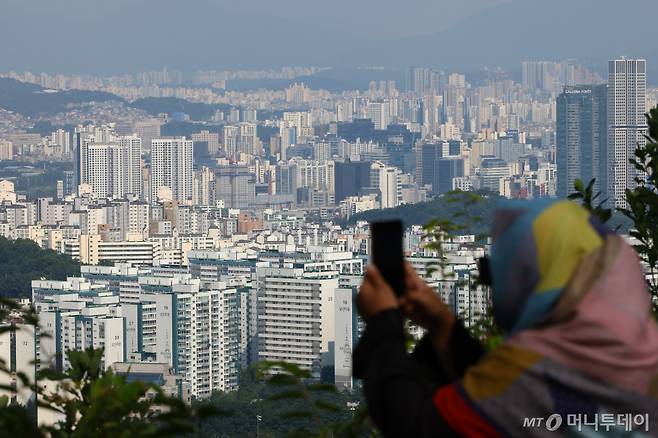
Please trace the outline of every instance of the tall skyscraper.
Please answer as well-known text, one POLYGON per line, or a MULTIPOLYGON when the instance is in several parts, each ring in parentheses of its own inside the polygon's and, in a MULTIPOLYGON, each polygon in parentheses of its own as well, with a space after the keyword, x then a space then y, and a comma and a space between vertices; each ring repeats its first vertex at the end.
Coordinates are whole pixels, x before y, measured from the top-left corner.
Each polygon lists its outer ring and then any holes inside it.
POLYGON ((184 202, 192 199, 193 191, 192 187, 193 173, 193 141, 187 140, 183 137, 161 138, 152 140, 151 155, 151 188, 154 199, 161 187, 167 187, 171 190, 172 200, 184 202))
POLYGON ((618 207, 626 207, 625 189, 632 189, 636 186, 635 179, 637 173, 632 165, 628 161, 634 154, 636 148, 645 146, 646 142, 644 136, 647 131, 647 125, 645 117, 646 109, 646 60, 621 58, 609 61, 608 105, 608 196, 613 206, 618 207))
POLYGON ((573 190, 575 179, 581 179, 586 185, 591 179, 596 178, 595 192, 601 191, 607 187, 607 173, 606 169, 607 157, 607 86, 603 85, 596 86, 583 86, 565 87, 563 93, 557 97, 557 196, 566 198, 573 190))
POLYGON ((435 162, 435 167, 434 181, 432 185, 432 192, 436 194, 443 194, 453 190, 453 179, 465 176, 464 175, 464 160, 459 157, 444 157, 435 162))
POLYGON ((358 195, 359 190, 370 185, 370 162, 335 162, 335 199, 337 204, 349 196, 354 196, 358 195))
POLYGON ((445 151, 449 152, 450 148, 449 143, 441 141, 436 143, 419 143, 416 147, 416 180, 420 186, 427 185, 435 183, 436 164, 439 159, 443 157, 445 151))

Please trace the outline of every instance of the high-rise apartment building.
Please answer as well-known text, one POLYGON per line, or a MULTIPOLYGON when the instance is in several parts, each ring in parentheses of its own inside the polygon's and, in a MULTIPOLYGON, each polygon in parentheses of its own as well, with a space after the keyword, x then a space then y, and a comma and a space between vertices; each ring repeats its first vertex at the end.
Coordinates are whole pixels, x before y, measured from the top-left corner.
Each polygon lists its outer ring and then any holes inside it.
POLYGON ((51 144, 60 146, 62 154, 69 154, 71 151, 70 136, 69 132, 62 129, 59 129, 51 133, 51 139, 50 137, 51 144))
POLYGON ((232 164, 231 165, 219 166, 215 174, 215 198, 219 201, 223 201, 226 208, 250 208, 255 203, 255 190, 256 178, 254 173, 246 165, 232 164))
POLYGON ((639 176, 628 160, 633 157, 637 147, 642 147, 646 145, 645 135, 647 131, 647 125, 645 117, 646 109, 646 60, 621 58, 609 61, 608 106, 608 197, 612 205, 616 207, 626 207, 625 189, 633 189, 636 185, 635 178, 639 176))
POLYGON ((237 126, 227 125, 223 127, 223 145, 224 153, 228 156, 234 155, 237 151, 237 147, 239 135, 239 129, 237 126))
POLYGON ((141 181, 141 139, 135 136, 116 137, 106 141, 98 142, 95 136, 83 136, 78 133, 78 181, 82 184, 87 184, 91 186, 93 194, 101 198, 120 198, 128 194, 142 195, 141 181))
POLYGON ((192 199, 193 191, 193 141, 187 140, 183 137, 161 138, 152 140, 151 155, 151 190, 154 196, 164 187, 171 190, 172 200, 178 201, 184 203, 192 199))
POLYGON ((289 264, 285 262, 281 265, 273 267, 257 267, 258 291, 257 339, 259 360, 281 360, 296 364, 310 371, 315 378, 319 377, 324 363, 328 364, 330 343, 334 342, 334 293, 338 286, 338 271, 325 271, 311 263, 306 264, 289 264))
POLYGON ((383 130, 387 129, 389 122, 389 102, 370 102, 368 105, 368 116, 374 124, 376 130, 383 130))
POLYGON ((557 196, 566 198, 573 190, 575 180, 580 179, 586 184, 592 179, 596 179, 595 192, 607 187, 607 86, 603 85, 596 86, 583 86, 565 87, 563 93, 557 97, 557 196))
POLYGON ((308 112, 283 112, 283 121, 287 123, 287 126, 296 128, 296 134, 299 142, 305 141, 313 135, 313 132, 311 114, 308 112))
POLYGON ((238 125, 239 131, 239 135, 237 147, 237 151, 252 155, 261 155, 261 146, 257 134, 257 126, 255 123, 247 122, 243 122, 238 125))

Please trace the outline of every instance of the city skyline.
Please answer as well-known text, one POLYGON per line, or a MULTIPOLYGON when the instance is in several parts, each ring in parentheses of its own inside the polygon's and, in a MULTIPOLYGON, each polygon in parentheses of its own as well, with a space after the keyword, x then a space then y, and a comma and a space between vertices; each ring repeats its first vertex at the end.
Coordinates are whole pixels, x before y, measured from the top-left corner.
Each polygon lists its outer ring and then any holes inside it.
MULTIPOLYGON (((509 69, 481 67, 479 73, 420 61, 407 64, 392 76, 387 69, 372 67, 348 70, 346 81, 335 76, 339 70, 320 63, 251 69, 156 69, 110 75, 65 74, 11 69, 0 73, 0 249, 30 241, 35 249, 73 267, 63 275, 31 270, 15 282, 11 273, 7 294, 35 307, 40 329, 20 336, 10 330, 0 341, 0 357, 32 375, 44 367, 66 372, 71 366, 66 351, 97 348, 101 369, 136 370, 138 376, 154 377, 163 391, 187 403, 213 401, 218 394, 251 389, 244 376, 267 361, 282 361, 303 371, 312 383, 331 383, 349 398, 363 389, 352 374, 352 352, 365 327, 354 300, 371 257, 370 223, 393 218, 404 220, 403 256, 467 330, 475 330, 492 307, 491 288, 478 282, 481 259, 491 253, 493 232, 489 230, 496 206, 503 199, 558 202, 577 191, 576 180, 591 181, 611 209, 625 206, 625 190, 640 176, 628 163, 647 128, 643 114, 658 104, 658 88, 647 79, 656 58, 620 57, 613 50, 598 64, 566 57, 519 57, 509 69)), ((19 392, 3 391, 21 403, 28 403, 31 387, 19 392)), ((614 214, 611 225, 628 234, 631 225, 614 214)), ((410 335, 420 340, 422 330, 411 326, 410 335)), ((62 416, 41 414, 51 424, 62 416)), ((0 383, 20 385, 11 375, 0 383)))

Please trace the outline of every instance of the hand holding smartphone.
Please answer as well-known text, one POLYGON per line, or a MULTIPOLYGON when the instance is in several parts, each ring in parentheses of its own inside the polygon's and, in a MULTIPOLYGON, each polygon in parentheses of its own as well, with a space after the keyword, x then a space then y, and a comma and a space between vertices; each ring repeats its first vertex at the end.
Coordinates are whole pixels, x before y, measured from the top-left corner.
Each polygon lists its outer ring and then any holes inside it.
POLYGON ((405 291, 405 276, 403 260, 403 227, 401 221, 397 221, 376 222, 371 224, 371 259, 373 263, 398 297, 402 296, 405 291))

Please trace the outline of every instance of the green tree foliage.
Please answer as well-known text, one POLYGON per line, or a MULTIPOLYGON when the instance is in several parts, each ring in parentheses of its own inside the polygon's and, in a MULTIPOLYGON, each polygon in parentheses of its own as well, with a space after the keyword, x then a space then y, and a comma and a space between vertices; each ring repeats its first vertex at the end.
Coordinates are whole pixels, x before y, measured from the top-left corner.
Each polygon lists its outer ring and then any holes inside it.
POLYGON ((293 364, 277 361, 270 362, 266 361, 257 364, 251 369, 244 372, 240 382, 239 390, 231 393, 214 393, 210 401, 214 405, 220 406, 231 414, 226 416, 209 418, 200 425, 200 436, 229 437, 279 437, 283 436, 326 437, 356 437, 375 436, 375 432, 368 418, 361 392, 342 392, 337 390, 333 384, 321 383, 309 380, 310 374, 306 371, 293 364))
MULTIPOLYGON (((57 412, 63 418, 53 425, 37 427, 35 418, 28 408, 8 403, 8 399, 0 399, 0 429, 5 436, 66 438, 101 437, 154 437, 177 436, 196 433, 199 422, 211 416, 225 414, 209 404, 191 408, 181 400, 167 396, 157 385, 139 381, 129 381, 126 375, 116 374, 110 369, 104 370, 101 363, 103 349, 88 349, 84 351, 67 351, 67 357, 71 366, 67 372, 61 373, 48 368, 38 373, 37 382, 46 380, 56 383, 53 390, 46 389, 51 385, 36 385, 23 375, 17 376, 24 386, 37 387, 39 407, 57 412)), ((3 364, 2 371, 8 373, 9 369, 3 364)), ((10 385, 2 389, 11 390, 10 385)))
POLYGON ((450 221, 453 233, 458 231, 480 235, 489 232, 490 223, 484 219, 491 219, 497 202, 502 198, 498 195, 487 192, 462 192, 456 191, 439 196, 431 201, 427 202, 403 205, 394 208, 373 210, 366 211, 352 216, 345 223, 353 224, 359 221, 366 221, 371 222, 398 219, 403 221, 406 226, 417 224, 440 223, 450 221), (464 207, 460 202, 470 202, 471 196, 477 196, 478 202, 468 204, 469 214, 483 219, 479 221, 471 221, 468 216, 462 214, 464 207))
POLYGON ((646 136, 647 144, 643 147, 637 147, 634 156, 629 161, 638 174, 635 180, 637 186, 633 189, 626 189, 627 207, 619 210, 633 222, 633 228, 628 233, 639 242, 635 248, 643 262, 648 266, 648 285, 652 296, 654 313, 658 317, 658 188, 656 184, 656 175, 658 175, 658 107, 651 110, 647 116, 649 130, 646 136))
POLYGON ((607 199, 600 200, 596 204, 596 200, 601 198, 601 192, 594 194, 593 191, 596 179, 591 179, 586 187, 581 179, 576 179, 574 183, 575 192, 569 195, 567 199, 576 200, 580 200, 582 206, 592 213, 597 219, 603 223, 607 223, 612 217, 612 209, 604 207, 607 199))
MULTIPOLYGON (((439 219, 433 219, 424 226, 425 233, 424 238, 426 247, 437 253, 437 264, 427 269, 428 274, 439 271, 443 279, 449 280, 454 279, 454 273, 448 272, 446 268, 449 254, 445 248, 444 243, 449 240, 450 236, 472 232, 476 230, 485 230, 485 220, 481 214, 484 210, 491 217, 492 213, 489 209, 483 210, 482 202, 487 202, 487 198, 477 193, 458 191, 452 191, 443 196, 443 202, 451 208, 447 209, 449 216, 439 219)), ((482 341, 489 350, 501 345, 503 338, 503 333, 495 323, 491 309, 491 298, 489 293, 488 299, 489 303, 486 313, 471 315, 465 313, 458 316, 469 321, 469 331, 473 337, 482 341)), ((464 286, 464 281, 468 281, 470 289, 477 287, 479 273, 474 273, 475 275, 467 280, 457 281, 457 287, 464 286)), ((487 242, 489 229, 475 235, 475 244, 480 245, 487 242)))
POLYGON ((33 241, 24 239, 12 240, 0 237, 0 282, 1 286, 0 297, 31 297, 31 281, 37 279, 64 280, 69 276, 80 275, 80 264, 68 256, 49 250, 42 249, 33 241))

